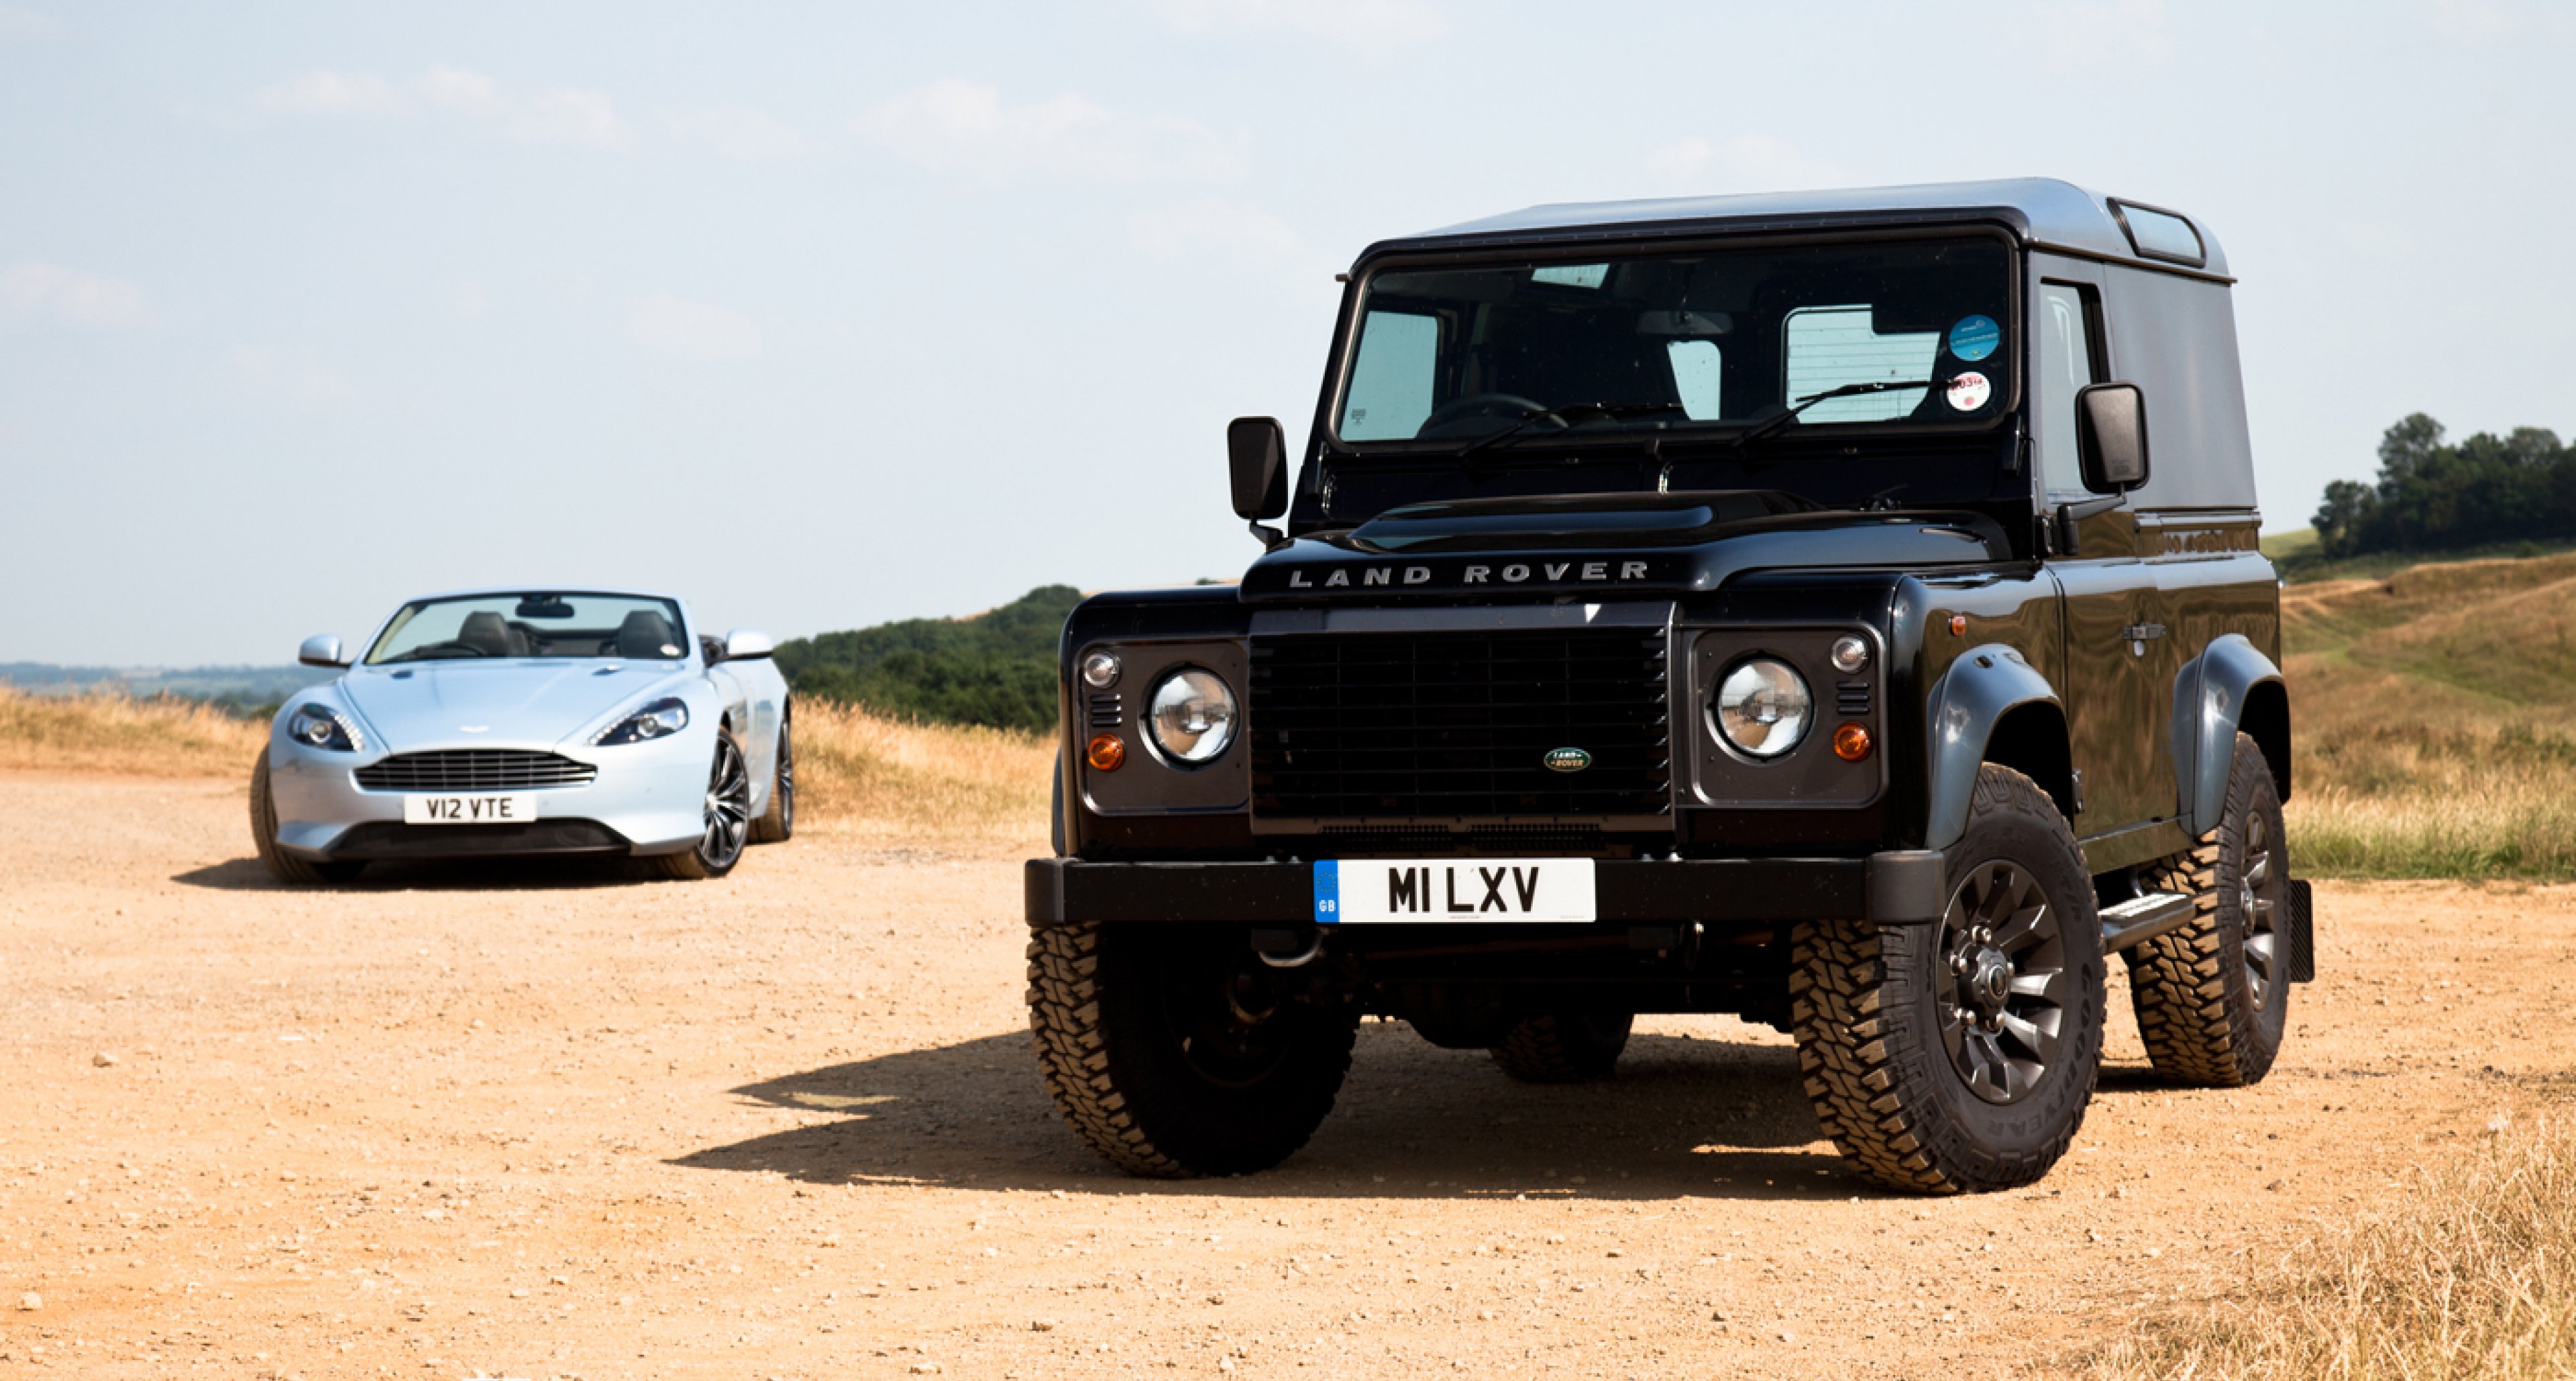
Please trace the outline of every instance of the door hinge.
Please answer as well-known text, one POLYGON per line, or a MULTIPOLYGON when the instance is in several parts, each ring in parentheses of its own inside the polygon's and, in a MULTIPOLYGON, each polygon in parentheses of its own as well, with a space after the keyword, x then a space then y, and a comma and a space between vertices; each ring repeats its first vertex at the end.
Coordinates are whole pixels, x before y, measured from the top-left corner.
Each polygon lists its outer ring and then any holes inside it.
POLYGON ((2084 785, 2084 774, 2081 769, 2071 771, 2071 794, 2074 813, 2081 815, 2085 810, 2084 785))

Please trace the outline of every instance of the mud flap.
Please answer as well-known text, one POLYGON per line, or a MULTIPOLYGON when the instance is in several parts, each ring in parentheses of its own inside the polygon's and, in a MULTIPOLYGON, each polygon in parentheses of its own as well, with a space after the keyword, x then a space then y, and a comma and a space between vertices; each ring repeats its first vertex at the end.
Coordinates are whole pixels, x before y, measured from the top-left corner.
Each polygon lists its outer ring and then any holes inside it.
POLYGON ((2292 879, 2289 885, 2289 912, 2287 933, 2289 982, 2296 983, 2312 983, 2316 977, 2313 929, 2313 904, 2310 884, 2304 880, 2292 879))

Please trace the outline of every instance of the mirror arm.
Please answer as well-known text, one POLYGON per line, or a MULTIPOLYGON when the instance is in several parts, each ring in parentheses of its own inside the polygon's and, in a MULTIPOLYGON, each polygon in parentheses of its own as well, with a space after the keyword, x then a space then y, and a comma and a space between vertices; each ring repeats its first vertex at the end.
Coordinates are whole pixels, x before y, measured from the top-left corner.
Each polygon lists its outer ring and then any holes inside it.
POLYGON ((1276 550, 1290 544, 1290 540, 1282 529, 1272 527, 1257 520, 1251 520, 1247 525, 1251 533, 1262 542, 1266 550, 1276 550))
POLYGON ((2059 554, 2072 557, 2078 554, 2080 545, 2077 526, 2080 521, 2117 508, 2124 502, 2126 495, 2114 494, 2058 505, 2055 514, 2054 542, 2059 554))

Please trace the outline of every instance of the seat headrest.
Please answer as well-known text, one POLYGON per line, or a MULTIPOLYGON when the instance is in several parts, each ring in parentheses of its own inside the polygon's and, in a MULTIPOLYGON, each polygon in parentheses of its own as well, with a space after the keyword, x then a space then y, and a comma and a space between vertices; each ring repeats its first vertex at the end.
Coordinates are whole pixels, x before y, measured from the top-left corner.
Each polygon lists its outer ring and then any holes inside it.
POLYGON ((634 610, 625 615, 618 630, 616 641, 620 656, 639 659, 660 659, 678 655, 676 649, 677 637, 668 620, 652 610, 634 610))
POLYGON ((461 623, 456 641, 474 648, 487 657, 505 657, 515 655, 510 628, 499 613, 488 611, 477 611, 467 615, 461 623))

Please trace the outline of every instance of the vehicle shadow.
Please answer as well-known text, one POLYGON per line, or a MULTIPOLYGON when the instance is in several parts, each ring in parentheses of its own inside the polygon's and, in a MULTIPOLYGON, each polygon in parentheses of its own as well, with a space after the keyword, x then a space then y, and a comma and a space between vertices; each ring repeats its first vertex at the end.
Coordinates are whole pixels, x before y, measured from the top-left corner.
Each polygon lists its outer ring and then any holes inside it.
POLYGON ((186 886, 222 891, 363 892, 386 890, 431 891, 513 891, 634 886, 665 880, 643 863, 626 857, 514 858, 370 863, 356 879, 345 883, 290 885, 273 879, 255 857, 243 857, 173 875, 169 881, 186 886))
POLYGON ((1239 1197, 1668 1198, 1678 1196, 1813 1199, 1881 1194, 1852 1175, 1820 1133, 1789 1048, 1654 1035, 1633 1038, 1614 1081, 1595 1085, 1531 1086, 1509 1080, 1483 1053, 1432 1048, 1401 1024, 1370 1022, 1362 1026, 1351 1077, 1335 1110, 1305 1149, 1271 1172, 1241 1178, 1173 1183, 1128 1178, 1093 1157, 1062 1122, 1043 1091, 1027 1035, 1017 1032, 809 1070, 733 1090, 753 1102, 837 1117, 676 1158, 679 1167, 780 1175, 804 1183, 896 1182, 1120 1194, 1169 1193, 1239 1197))

